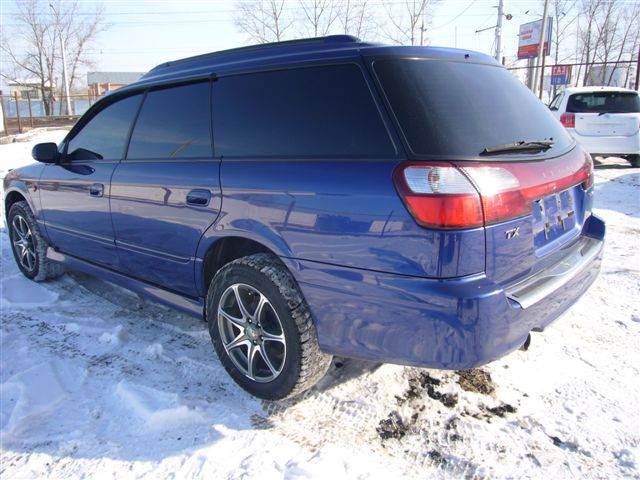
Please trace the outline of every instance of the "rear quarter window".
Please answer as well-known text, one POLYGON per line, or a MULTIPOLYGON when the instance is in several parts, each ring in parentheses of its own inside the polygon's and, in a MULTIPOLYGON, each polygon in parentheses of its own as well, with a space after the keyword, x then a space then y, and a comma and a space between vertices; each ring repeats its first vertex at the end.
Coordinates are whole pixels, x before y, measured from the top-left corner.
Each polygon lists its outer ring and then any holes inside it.
POLYGON ((560 94, 556 94, 552 101, 549 105, 550 110, 558 110, 563 98, 563 93, 558 93, 560 94))
POLYGON ((342 157, 362 156, 369 157, 395 155, 395 150, 362 72, 356 64, 337 65, 300 68, 229 76, 220 78, 213 85, 213 112, 214 136, 216 155, 227 157, 342 157))

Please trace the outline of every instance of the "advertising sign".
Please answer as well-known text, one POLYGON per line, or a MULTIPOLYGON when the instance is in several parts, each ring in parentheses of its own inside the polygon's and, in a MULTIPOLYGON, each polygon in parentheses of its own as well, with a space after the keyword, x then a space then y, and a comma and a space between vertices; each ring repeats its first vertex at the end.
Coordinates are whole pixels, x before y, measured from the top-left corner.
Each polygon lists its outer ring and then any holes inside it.
MULTIPOLYGON (((518 52, 518 59, 525 59, 537 57, 542 27, 542 20, 539 20, 520 25, 519 35, 518 52)), ((546 38, 544 44, 544 52, 545 56, 549 54, 552 34, 553 18, 549 16, 547 28, 545 34, 546 38)))
POLYGON ((570 83, 571 78, 572 66, 570 65, 556 65, 552 67, 551 76, 551 85, 566 85, 570 83))

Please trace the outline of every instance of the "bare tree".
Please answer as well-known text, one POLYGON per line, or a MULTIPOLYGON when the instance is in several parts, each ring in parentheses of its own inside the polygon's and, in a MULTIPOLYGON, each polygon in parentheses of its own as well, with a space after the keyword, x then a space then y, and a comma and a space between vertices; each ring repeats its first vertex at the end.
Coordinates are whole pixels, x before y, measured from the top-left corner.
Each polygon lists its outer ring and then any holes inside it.
POLYGON ((302 13, 302 24, 306 31, 314 37, 324 36, 328 34, 338 18, 340 13, 338 1, 334 0, 298 0, 302 13))
MULTIPOLYGON (((578 30, 578 41, 581 60, 585 65, 581 84, 585 85, 591 80, 595 80, 601 84, 610 86, 621 61, 631 61, 640 40, 640 5, 632 4, 619 0, 582 0, 581 26, 578 30), (596 62, 604 62, 597 79, 593 77, 594 66, 596 62), (609 68, 610 63, 615 65, 609 68)), ((630 73, 627 68, 627 81, 630 73)))
POLYGON ((430 9, 436 2, 436 0, 405 0, 403 7, 393 8, 387 8, 388 17, 390 24, 391 31, 386 33, 389 39, 395 43, 402 45, 424 45, 426 38, 426 28, 429 24, 431 20, 430 9))
POLYGON ((353 35, 361 39, 365 39, 373 29, 375 25, 374 17, 369 7, 370 7, 368 0, 343 0, 338 19, 345 34, 353 35))
MULTIPOLYGON (((593 51, 596 49, 598 42, 595 31, 596 27, 596 16, 604 4, 604 0, 582 0, 581 13, 580 17, 582 26, 578 30, 578 34, 580 46, 580 63, 584 63, 584 79, 583 84, 586 84, 589 65, 593 60, 593 51)), ((576 79, 577 82, 583 65, 580 65, 576 79)))
POLYGON ((555 63, 563 62, 572 56, 573 52, 570 52, 566 49, 562 49, 567 45, 567 41, 574 33, 571 27, 575 24, 579 14, 576 10, 577 0, 552 0, 552 4, 554 21, 554 25, 551 42, 554 50, 554 59, 555 63))
POLYGON ((636 5, 632 7, 625 5, 618 11, 612 14, 608 27, 602 33, 603 38, 602 45, 602 55, 598 59, 604 62, 615 61, 614 67, 607 72, 606 68, 602 68, 601 80, 603 84, 610 85, 621 60, 625 57, 632 58, 635 50, 633 48, 636 44, 636 40, 640 34, 640 5, 636 5))
POLYGON ((54 16, 54 23, 57 29, 57 35, 61 36, 65 45, 68 74, 69 89, 72 90, 75 83, 78 78, 80 68, 94 66, 92 60, 85 54, 95 39, 106 27, 104 22, 103 11, 101 8, 96 9, 90 16, 84 16, 83 21, 77 21, 78 15, 78 1, 60 3, 64 7, 60 9, 52 5, 52 9, 54 16))
MULTIPOLYGON (((578 18, 578 13, 576 9, 577 0, 552 0, 552 4, 554 21, 554 27, 551 41, 554 52, 554 64, 556 65, 565 61, 574 54, 563 49, 573 32, 571 28, 578 18)), ((555 96, 557 86, 553 85, 553 95, 555 96)))
MULTIPOLYGON (((629 43, 629 59, 632 61, 635 55, 637 62, 637 55, 640 55, 639 51, 640 49, 640 22, 639 20, 640 14, 637 10, 640 10, 640 6, 639 6, 635 13, 636 13, 635 18, 635 31, 632 31, 630 35, 631 40, 629 43)), ((630 85, 630 80, 631 74, 633 67, 631 63, 627 64, 625 79, 625 84, 630 85)), ((640 77, 640 70, 636 70, 635 75, 640 77)))
POLYGON ((57 45, 55 37, 55 28, 43 13, 38 0, 30 0, 17 4, 18 10, 14 18, 18 25, 17 37, 9 38, 9 33, 5 30, 2 37, 0 47, 6 59, 8 68, 0 74, 6 81, 20 84, 25 81, 33 79, 37 81, 44 103, 46 115, 51 114, 52 90, 54 80, 55 60, 57 53, 57 45), (24 48, 15 47, 14 44, 22 41, 24 48))
POLYGON ((235 24, 238 29, 249 36, 251 40, 260 43, 278 42, 284 39, 285 32, 290 28, 293 22, 286 14, 284 10, 285 0, 254 0, 252 1, 239 1, 236 5, 236 9, 235 24))
POLYGON ((46 115, 53 114, 52 109, 55 80, 61 69, 60 37, 67 51, 71 74, 69 78, 71 85, 77 77, 79 67, 88 64, 87 48, 105 26, 100 11, 90 14, 83 14, 82 19, 78 18, 78 2, 65 2, 56 0, 51 3, 40 0, 16 1, 17 12, 13 18, 17 25, 15 31, 4 30, 0 47, 8 63, 8 69, 0 74, 4 80, 20 84, 30 79, 36 80, 43 99, 46 115))

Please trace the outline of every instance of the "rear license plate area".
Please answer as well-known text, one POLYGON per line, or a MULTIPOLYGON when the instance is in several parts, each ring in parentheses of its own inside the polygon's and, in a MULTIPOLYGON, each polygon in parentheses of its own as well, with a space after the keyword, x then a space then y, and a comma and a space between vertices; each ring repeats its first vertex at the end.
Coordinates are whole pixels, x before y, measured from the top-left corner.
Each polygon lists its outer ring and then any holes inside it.
POLYGON ((542 248, 560 238, 574 231, 577 224, 577 218, 576 199, 577 189, 581 186, 577 186, 570 189, 547 196, 535 201, 532 206, 534 241, 536 249, 542 248))

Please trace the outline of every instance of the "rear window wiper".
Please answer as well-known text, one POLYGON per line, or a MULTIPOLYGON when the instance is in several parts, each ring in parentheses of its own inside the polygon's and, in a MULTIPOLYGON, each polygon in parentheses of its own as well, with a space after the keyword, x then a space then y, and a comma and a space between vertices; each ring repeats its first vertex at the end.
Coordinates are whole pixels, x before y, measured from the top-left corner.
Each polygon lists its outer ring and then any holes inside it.
POLYGON ((549 140, 531 141, 522 141, 504 144, 501 144, 485 148, 479 155, 488 155, 514 152, 533 151, 545 151, 551 148, 554 143, 550 138, 549 140))

